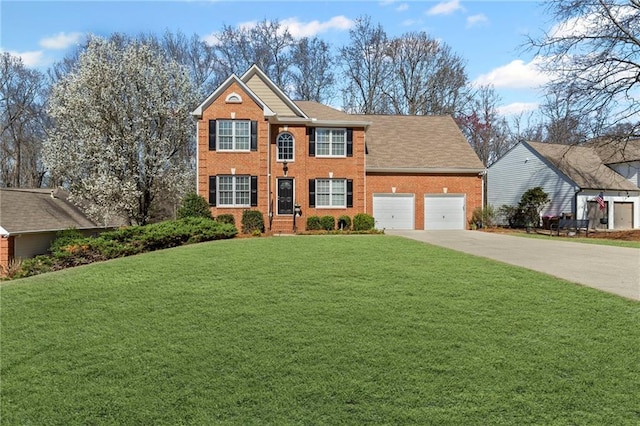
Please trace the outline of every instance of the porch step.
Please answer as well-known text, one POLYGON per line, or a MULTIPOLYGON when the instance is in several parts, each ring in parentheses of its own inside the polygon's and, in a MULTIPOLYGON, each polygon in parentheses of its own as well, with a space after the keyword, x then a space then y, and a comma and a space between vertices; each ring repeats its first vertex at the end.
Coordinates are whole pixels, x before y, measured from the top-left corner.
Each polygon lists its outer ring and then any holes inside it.
MULTIPOLYGON (((275 233, 294 234, 293 225, 293 218, 288 218, 284 219, 280 218, 278 219, 274 219, 271 225, 271 231, 275 233)), ((300 224, 297 220, 296 226, 300 229, 300 224)))

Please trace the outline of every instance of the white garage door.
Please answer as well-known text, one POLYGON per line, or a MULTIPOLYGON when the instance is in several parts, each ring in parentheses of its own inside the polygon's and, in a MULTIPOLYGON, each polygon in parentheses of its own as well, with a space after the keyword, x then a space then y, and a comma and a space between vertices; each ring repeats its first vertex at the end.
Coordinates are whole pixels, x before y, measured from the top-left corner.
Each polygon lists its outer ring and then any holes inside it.
POLYGON ((413 194, 373 194, 373 214, 375 221, 375 227, 378 229, 414 229, 414 220, 415 202, 413 194))
POLYGON ((443 195, 425 195, 424 213, 425 221, 425 230, 439 230, 466 229, 465 222, 466 215, 465 212, 465 195, 443 195))

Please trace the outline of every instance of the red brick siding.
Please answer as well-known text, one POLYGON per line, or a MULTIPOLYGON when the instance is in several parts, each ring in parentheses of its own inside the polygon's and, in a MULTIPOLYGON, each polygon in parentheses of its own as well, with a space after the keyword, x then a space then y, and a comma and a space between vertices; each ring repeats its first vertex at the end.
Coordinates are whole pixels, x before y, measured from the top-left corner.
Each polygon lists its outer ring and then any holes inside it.
POLYGON ((482 178, 476 174, 468 175, 449 175, 441 174, 437 175, 427 174, 403 175, 380 173, 372 173, 367 175, 367 213, 373 215, 373 193, 392 193, 392 187, 396 187, 396 193, 408 193, 415 194, 415 229, 424 229, 424 194, 442 194, 447 187, 447 194, 466 194, 466 208, 467 222, 470 221, 474 209, 482 205, 482 178))
POLYGON ((6 269, 8 267, 9 263, 14 256, 14 237, 0 237, 0 275, 3 275, 3 273, 6 269))

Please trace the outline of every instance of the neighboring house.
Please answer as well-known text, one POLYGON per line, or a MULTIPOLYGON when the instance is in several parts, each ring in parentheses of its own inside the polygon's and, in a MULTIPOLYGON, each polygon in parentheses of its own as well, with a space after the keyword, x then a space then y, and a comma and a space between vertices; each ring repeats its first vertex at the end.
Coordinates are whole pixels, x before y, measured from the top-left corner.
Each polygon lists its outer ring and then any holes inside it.
POLYGON ((296 227, 304 230, 307 217, 329 215, 336 217, 366 213, 374 216, 378 229, 465 229, 475 208, 482 205, 482 164, 451 117, 364 115, 348 114, 318 103, 309 101, 293 102, 258 67, 254 66, 240 77, 232 75, 207 98, 192 114, 197 119, 198 151, 198 193, 208 199, 213 215, 232 214, 239 227, 244 209, 255 209, 264 213, 266 226, 275 232, 292 232, 294 225, 294 211, 299 207, 296 227))
POLYGON ((571 214, 578 219, 590 219, 589 228, 600 229, 623 229, 640 228, 640 139, 619 143, 598 141, 579 146, 529 142, 520 142, 488 169, 487 177, 488 203, 498 208, 504 205, 516 206, 526 190, 539 186, 548 193, 551 201, 542 212, 542 216, 559 216, 563 214, 571 214), (597 198, 601 193, 604 199, 604 207, 599 206, 597 198))
POLYGON ((89 219, 76 207, 67 200, 68 195, 64 190, 38 189, 0 189, 0 272, 8 266, 12 259, 16 258, 25 259, 46 253, 57 232, 63 230, 73 228, 87 235, 95 233, 105 229, 89 219))

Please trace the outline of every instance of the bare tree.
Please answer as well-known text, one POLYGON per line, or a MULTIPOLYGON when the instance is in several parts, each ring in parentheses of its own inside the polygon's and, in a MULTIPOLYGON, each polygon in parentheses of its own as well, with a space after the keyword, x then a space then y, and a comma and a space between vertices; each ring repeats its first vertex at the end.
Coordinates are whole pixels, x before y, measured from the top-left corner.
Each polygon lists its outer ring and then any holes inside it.
POLYGON ((458 113, 467 101, 468 97, 467 85, 468 81, 462 59, 451 52, 450 48, 443 42, 430 38, 424 31, 405 34, 390 41, 386 53, 391 63, 392 69, 389 86, 386 93, 396 114, 422 115, 429 114, 441 115, 458 113))
POLYGON ((340 49, 340 58, 344 71, 345 85, 343 89, 344 107, 348 112, 365 114, 386 113, 390 112, 391 108, 385 93, 389 91, 388 86, 392 71, 392 67, 387 55, 388 40, 385 32, 380 24, 374 26, 368 16, 356 20, 355 27, 350 30, 350 43, 340 49))
POLYGON ((482 86, 476 91, 475 96, 469 105, 466 112, 457 116, 456 120, 461 129, 472 147, 485 166, 489 166, 503 155, 511 146, 509 135, 508 126, 504 118, 498 114, 497 107, 500 99, 492 86, 482 86))
POLYGON ((26 69, 20 58, 5 52, 0 57, 0 186, 7 187, 40 187, 43 183, 45 173, 44 168, 40 160, 42 142, 45 132, 46 114, 44 108, 44 103, 46 95, 46 87, 44 75, 35 70, 26 69))
POLYGON ((254 26, 236 28, 226 25, 217 36, 218 40, 213 46, 219 61, 219 73, 225 77, 233 73, 240 74, 246 71, 251 65, 256 64, 263 70, 276 85, 286 90, 290 81, 291 51, 294 41, 288 30, 278 21, 263 20, 254 26))
POLYGON ((329 45, 316 37, 310 38, 305 37, 297 41, 292 48, 292 61, 293 69, 291 74, 292 90, 295 94, 296 98, 302 100, 310 100, 322 103, 326 103, 329 99, 333 97, 335 80, 334 66, 335 60, 331 53, 329 45))
POLYGON ((619 123, 632 122, 630 135, 640 136, 640 0, 549 0, 546 4, 547 11, 559 24, 539 39, 529 39, 528 45, 548 60, 542 62, 542 69, 554 77, 548 86, 549 91, 560 95, 562 101, 574 105, 579 116, 588 116, 601 122, 599 129, 606 130, 606 125, 613 126, 619 123))

